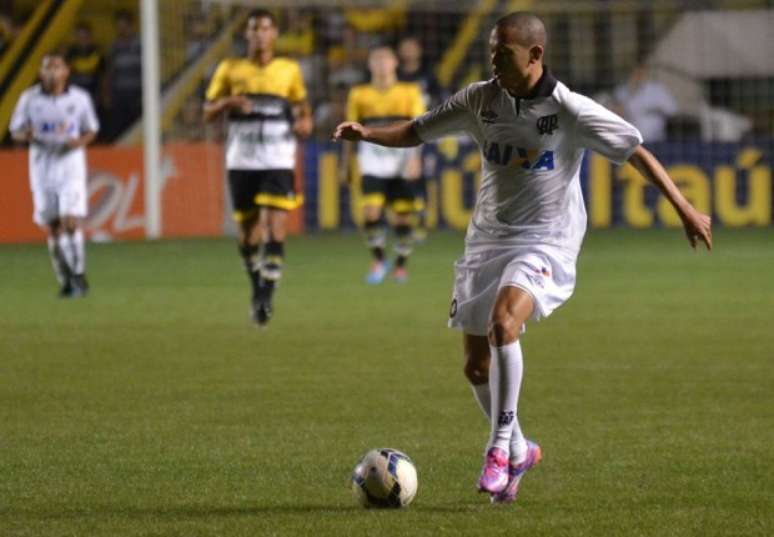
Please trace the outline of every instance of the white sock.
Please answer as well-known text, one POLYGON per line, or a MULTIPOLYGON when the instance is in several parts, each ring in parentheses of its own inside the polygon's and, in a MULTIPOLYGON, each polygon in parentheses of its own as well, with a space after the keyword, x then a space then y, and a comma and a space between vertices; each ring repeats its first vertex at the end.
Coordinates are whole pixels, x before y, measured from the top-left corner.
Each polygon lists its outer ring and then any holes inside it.
POLYGON ((526 440, 523 434, 518 420, 518 416, 515 416, 513 424, 513 429, 510 444, 510 448, 509 459, 512 463, 517 464, 526 460, 528 452, 528 448, 526 440))
POLYGON ((58 236, 58 245, 60 254, 62 259, 71 273, 75 273, 75 252, 71 235, 66 232, 61 232, 58 236))
POLYGON ((488 382, 483 384, 471 384, 474 396, 485 416, 486 416, 489 421, 491 417, 491 391, 488 382))
POLYGON ((60 285, 64 285, 67 276, 68 268, 57 245, 57 238, 50 236, 47 239, 48 249, 54 272, 58 282, 60 285))
POLYGON ((491 435, 488 448, 497 447, 509 453, 512 438, 516 431, 523 442, 520 427, 514 427, 514 423, 517 423, 517 405, 523 370, 523 360, 520 344, 518 340, 516 342, 499 347, 490 346, 491 362, 489 377, 492 404, 491 421, 491 435))
POLYGON ((85 241, 83 231, 79 228, 72 234, 72 245, 75 253, 74 268, 74 273, 80 275, 85 274, 85 241))

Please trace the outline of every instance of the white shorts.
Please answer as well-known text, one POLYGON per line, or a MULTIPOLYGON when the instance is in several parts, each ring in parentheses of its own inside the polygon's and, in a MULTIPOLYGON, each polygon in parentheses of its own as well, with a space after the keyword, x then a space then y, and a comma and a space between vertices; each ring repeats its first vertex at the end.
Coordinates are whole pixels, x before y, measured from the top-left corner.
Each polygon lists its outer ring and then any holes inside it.
POLYGON ((489 320, 499 289, 510 286, 521 288, 533 296, 534 308, 531 318, 538 321, 548 316, 558 307, 568 300, 574 291, 576 273, 575 268, 576 259, 553 248, 541 246, 491 250, 466 254, 455 263, 455 279, 452 302, 449 314, 449 326, 463 330, 466 334, 486 336, 489 320))
POLYGON ((49 162, 32 165, 30 171, 31 175, 30 179, 33 201, 33 221, 37 224, 43 226, 63 216, 70 216, 82 218, 87 217, 88 203, 86 169, 84 159, 83 158, 62 159, 58 162, 49 162))

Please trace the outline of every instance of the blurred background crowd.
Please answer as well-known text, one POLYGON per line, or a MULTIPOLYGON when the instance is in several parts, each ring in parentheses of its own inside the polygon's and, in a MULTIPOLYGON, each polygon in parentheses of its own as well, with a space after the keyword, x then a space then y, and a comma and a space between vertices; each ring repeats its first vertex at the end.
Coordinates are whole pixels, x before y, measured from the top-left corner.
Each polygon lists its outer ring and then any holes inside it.
MULTIPOLYGON (((301 7, 291 2, 267 5, 277 13, 281 31, 276 53, 300 60, 316 118, 316 138, 327 139, 333 127, 344 118, 347 93, 351 86, 367 81, 367 48, 376 41, 394 44, 400 59, 399 78, 420 83, 429 107, 470 81, 489 77, 487 41, 490 24, 502 13, 513 8, 531 8, 544 18, 552 35, 546 61, 558 78, 576 90, 593 96, 637 125, 649 141, 679 140, 734 141, 771 135, 774 122, 774 68, 771 57, 771 1, 706 2, 519 2, 507 1, 411 2, 401 0, 371 3, 310 2, 301 7)), ((81 0, 66 25, 48 25, 49 40, 66 53, 72 72, 71 81, 91 92, 102 123, 101 143, 130 143, 139 137, 138 120, 142 112, 141 61, 137 2, 118 0, 81 0)), ((165 104, 164 139, 199 140, 209 136, 200 118, 205 84, 216 62, 224 56, 243 53, 242 24, 247 4, 201 0, 160 0, 161 68, 165 104)), ((2 70, 4 91, 23 70, 24 52, 15 43, 40 15, 42 3, 35 0, 6 0, 0 12, 0 62, 13 65, 2 70)), ((6 90, 3 100, 14 97, 6 90)))

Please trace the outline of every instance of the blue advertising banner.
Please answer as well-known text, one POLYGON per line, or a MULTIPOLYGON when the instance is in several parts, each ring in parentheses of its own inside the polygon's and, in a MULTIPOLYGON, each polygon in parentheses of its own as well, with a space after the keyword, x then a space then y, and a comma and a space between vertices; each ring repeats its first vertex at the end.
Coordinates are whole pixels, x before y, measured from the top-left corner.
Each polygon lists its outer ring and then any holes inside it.
MULTIPOLYGON (((772 222, 772 157, 774 153, 774 139, 740 143, 706 143, 696 142, 651 144, 648 148, 658 157, 684 194, 699 210, 711 214, 716 224, 731 227, 770 226, 772 222)), ((591 228, 622 226, 645 228, 656 226, 676 227, 680 225, 678 216, 660 193, 629 165, 618 167, 596 154, 587 152, 581 172, 581 179, 591 228)), ((464 230, 469 219, 480 177, 481 156, 477 147, 470 141, 451 138, 425 147, 423 155, 425 174, 427 178, 427 226, 464 230)), ((335 229, 359 226, 361 222, 360 179, 355 165, 352 185, 341 185, 337 174, 340 146, 328 143, 320 144, 309 143, 305 151, 305 229, 335 229)))

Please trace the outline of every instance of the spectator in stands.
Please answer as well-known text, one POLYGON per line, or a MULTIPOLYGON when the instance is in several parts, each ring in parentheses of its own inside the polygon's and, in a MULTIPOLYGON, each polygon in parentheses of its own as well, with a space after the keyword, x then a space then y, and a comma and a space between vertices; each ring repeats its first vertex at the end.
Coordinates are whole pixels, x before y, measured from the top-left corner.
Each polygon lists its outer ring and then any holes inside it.
POLYGON ((117 37, 108 55, 107 69, 103 85, 103 103, 106 113, 105 139, 110 142, 114 141, 141 116, 142 108, 142 61, 141 46, 139 38, 134 30, 134 18, 131 12, 124 10, 118 10, 115 17, 117 37))
POLYGON ((664 84, 649 78, 648 71, 646 65, 639 65, 634 70, 626 83, 620 85, 614 89, 612 103, 610 108, 635 126, 640 132, 646 143, 664 141, 667 136, 667 123, 670 117, 674 116, 678 110, 676 101, 664 84))
POLYGON ((321 140, 328 140, 332 131, 340 123, 346 120, 346 104, 349 88, 348 84, 338 83, 329 86, 327 92, 328 97, 321 100, 319 104, 314 107, 315 125, 316 136, 321 140))
POLYGON ((200 141, 205 138, 205 132, 202 128, 202 122, 203 120, 201 112, 203 104, 203 100, 201 96, 193 94, 186 99, 174 120, 170 130, 166 133, 166 140, 190 142, 200 141))
POLYGON ((346 25, 343 29, 339 42, 328 49, 327 59, 330 72, 328 79, 330 84, 335 85, 343 84, 351 87, 364 82, 369 78, 364 66, 368 55, 368 35, 360 34, 351 26, 346 25))
POLYGON ((70 82, 85 89, 90 93, 92 100, 96 100, 100 79, 104 70, 104 56, 95 43, 91 27, 87 22, 81 22, 76 26, 74 43, 67 49, 66 59, 70 69, 70 82))
POLYGON ((406 82, 413 82, 419 85, 422 91, 426 107, 430 108, 439 102, 442 98, 440 85, 432 70, 423 62, 423 48, 419 38, 412 36, 406 36, 400 40, 397 51, 399 59, 398 76, 398 80, 406 82))
MULTIPOLYGON (((399 42, 397 49, 399 64, 397 75, 399 81, 416 83, 421 89, 425 106, 428 110, 446 98, 439 83, 432 70, 424 61, 422 44, 417 36, 405 36, 399 42)), ((423 159, 422 171, 417 180, 412 182, 417 198, 422 200, 421 209, 417 211, 418 220, 413 230, 415 242, 422 242, 426 239, 428 231, 427 213, 428 201, 428 181, 437 181, 434 168, 431 164, 432 159, 423 159)))
POLYGON ((208 27, 208 22, 203 14, 196 12, 186 13, 184 30, 186 39, 185 60, 186 64, 189 64, 197 59, 207 50, 210 40, 210 30, 208 27))
POLYGON ((288 8, 284 14, 283 21, 284 30, 277 40, 276 45, 277 52, 297 58, 311 55, 314 51, 315 45, 314 18, 314 12, 308 8, 301 9, 297 8, 288 8))

